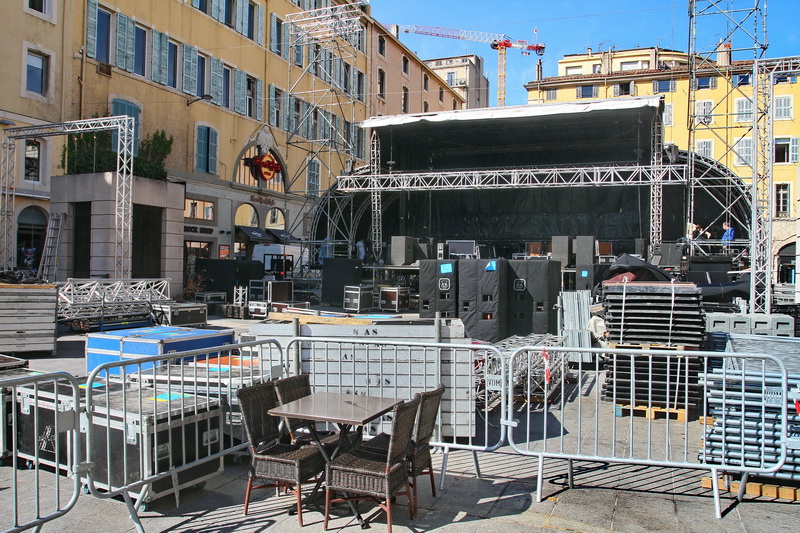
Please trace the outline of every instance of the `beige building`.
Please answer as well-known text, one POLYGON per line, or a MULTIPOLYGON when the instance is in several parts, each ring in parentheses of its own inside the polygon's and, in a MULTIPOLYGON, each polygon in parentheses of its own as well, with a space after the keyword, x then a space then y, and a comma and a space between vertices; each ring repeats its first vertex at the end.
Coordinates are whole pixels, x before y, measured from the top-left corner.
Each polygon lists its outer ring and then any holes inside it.
MULTIPOLYGON (((370 115, 459 109, 464 102, 450 87, 370 17, 368 3, 320 0, 165 0, 157 2, 88 0, 15 0, 6 13, 1 56, 9 74, 0 79, 0 123, 3 129, 117 115, 130 115, 135 121, 134 155, 141 159, 154 151, 169 149, 164 164, 169 194, 183 191, 181 202, 157 200, 155 189, 134 195, 133 254, 132 277, 172 277, 174 292, 180 292, 180 274, 190 258, 229 258, 247 255, 255 243, 277 240, 282 229, 297 237, 308 237, 307 216, 315 201, 342 173, 366 163, 366 134, 357 125, 370 115), (323 33, 302 11, 333 6, 346 25, 323 33)), ((70 182, 72 187, 86 187, 86 174, 101 176, 114 169, 115 156, 108 136, 94 135, 77 142, 72 136, 17 140, 15 174, 9 177, 16 192, 13 208, 15 263, 22 266, 32 247, 40 255, 50 209, 50 179, 64 173, 80 176, 70 182)), ((99 232, 112 231, 104 204, 95 195, 66 188, 57 206, 65 212, 57 280, 112 274, 112 247, 93 244, 99 232)), ((134 160, 134 174, 139 175, 149 162, 134 160)))
POLYGON ((470 109, 486 107, 490 107, 489 96, 489 82, 484 73, 483 57, 475 55, 458 56, 426 60, 425 63, 432 69, 465 99, 465 108, 470 109))
MULTIPOLYGON (((692 150, 698 155, 718 161, 746 181, 751 178, 754 153, 752 141, 748 136, 753 118, 752 61, 731 61, 730 52, 721 51, 717 56, 717 65, 729 69, 730 75, 722 79, 713 68, 699 70, 694 116, 703 121, 702 127, 695 127, 695 146, 689 147, 689 56, 683 52, 654 48, 594 52, 590 49, 585 53, 565 56, 559 63, 558 76, 539 79, 526 83, 529 103, 555 102, 651 95, 661 95, 664 100, 664 144, 675 144, 681 150, 692 150)), ((773 253, 780 281, 793 281, 794 248, 797 237, 797 201, 800 170, 798 117, 794 110, 794 101, 800 101, 800 85, 792 75, 776 78, 772 100, 774 116, 773 131, 774 136, 772 210, 773 253)), ((714 229, 719 232, 722 222, 717 222, 714 229)))

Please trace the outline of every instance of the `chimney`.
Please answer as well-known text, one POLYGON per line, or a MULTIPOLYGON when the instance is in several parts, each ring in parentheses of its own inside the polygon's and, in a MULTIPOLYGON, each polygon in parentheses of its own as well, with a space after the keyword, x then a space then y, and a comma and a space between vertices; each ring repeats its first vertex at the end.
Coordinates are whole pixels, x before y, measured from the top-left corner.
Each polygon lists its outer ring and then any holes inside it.
POLYGON ((543 66, 542 61, 540 58, 537 62, 536 71, 536 80, 538 81, 542 80, 543 76, 543 66))
POLYGON ((717 66, 730 66, 732 62, 731 43, 729 42, 720 42, 719 46, 717 50, 717 66))
POLYGON ((399 39, 399 26, 395 24, 392 24, 389 28, 389 30, 390 34, 394 36, 397 39, 399 39))
POLYGON ((592 57, 593 51, 591 47, 587 47, 587 55, 592 57))

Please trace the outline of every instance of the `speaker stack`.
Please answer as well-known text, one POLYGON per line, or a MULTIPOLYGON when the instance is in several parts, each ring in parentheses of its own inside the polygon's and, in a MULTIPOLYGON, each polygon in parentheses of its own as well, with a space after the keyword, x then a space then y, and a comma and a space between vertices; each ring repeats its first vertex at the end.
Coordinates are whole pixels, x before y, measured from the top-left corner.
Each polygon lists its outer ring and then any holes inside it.
POLYGON ((531 334, 557 333, 557 310, 555 309, 561 284, 561 266, 558 261, 543 259, 539 260, 509 260, 509 271, 507 281, 508 313, 507 332, 509 336, 514 335, 523 336, 531 334))
POLYGON ((443 318, 454 318, 458 316, 458 270, 459 262, 455 260, 419 260, 419 318, 433 318, 438 311, 443 318))
POLYGON ((507 285, 508 261, 504 259, 475 259, 459 261, 459 271, 458 316, 462 320, 467 335, 478 340, 493 343, 507 338, 507 285))
POLYGON ((575 286, 576 290, 590 290, 594 287, 595 281, 595 265, 597 262, 596 246, 594 236, 578 236, 575 240, 575 259, 576 279, 575 286))
POLYGON ((551 258, 555 261, 559 262, 563 269, 575 265, 573 251, 573 241, 572 237, 566 236, 553 236, 552 239, 551 254, 551 258))
POLYGON ((363 279, 362 270, 363 263, 361 259, 338 258, 327 258, 323 260, 322 271, 321 302, 338 307, 343 307, 344 291, 344 286, 357 286, 361 284, 363 279))

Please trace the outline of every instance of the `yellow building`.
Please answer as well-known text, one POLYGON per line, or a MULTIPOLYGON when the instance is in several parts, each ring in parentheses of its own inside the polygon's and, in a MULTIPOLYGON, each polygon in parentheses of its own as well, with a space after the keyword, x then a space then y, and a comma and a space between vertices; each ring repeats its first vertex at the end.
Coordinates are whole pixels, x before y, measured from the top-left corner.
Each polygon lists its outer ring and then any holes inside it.
MULTIPOLYGON (((683 52, 654 48, 594 52, 589 48, 586 53, 566 56, 559 61, 558 76, 539 79, 526 83, 529 104, 537 103, 650 95, 662 95, 664 99, 664 144, 675 144, 681 150, 689 150, 689 56, 683 52)), ((698 70, 694 116, 707 127, 695 128, 695 153, 718 161, 743 179, 748 180, 752 177, 751 163, 754 152, 751 139, 745 137, 753 121, 752 61, 730 61, 730 51, 718 53, 716 69, 698 70), (723 78, 716 75, 720 67, 728 69, 730 76, 723 78), (735 152, 728 148, 735 145, 735 152)), ((772 206, 773 255, 777 256, 782 249, 794 248, 797 232, 797 187, 800 168, 798 161, 798 121, 794 111, 794 99, 800 97, 800 86, 794 76, 777 77, 772 98, 774 117, 774 154, 772 206)))
MULTIPOLYGON (((369 116, 397 110, 399 98, 390 98, 390 107, 375 109, 373 66, 380 54, 377 45, 382 29, 370 16, 368 3, 322 0, 167 0, 157 2, 88 0, 23 0, 6 10, 0 52, 7 74, 0 82, 0 126, 10 128, 117 115, 131 115, 135 122, 134 155, 143 146, 164 145, 155 133, 164 132, 173 142, 164 163, 169 193, 139 187, 150 199, 133 197, 135 220, 137 202, 157 202, 159 210, 138 216, 149 223, 147 232, 133 230, 134 254, 152 259, 134 262, 133 277, 172 277, 175 284, 189 258, 221 258, 246 255, 258 237, 247 228, 259 228, 264 242, 278 238, 268 230, 285 230, 297 237, 308 237, 307 215, 316 200, 341 174, 366 163, 366 133, 356 125, 369 116), (321 8, 332 9, 340 23, 328 25, 302 13, 321 8), (174 194, 176 184, 184 192, 181 202, 157 197, 174 194)), ((16 194, 12 217, 16 228, 13 245, 17 264, 22 265, 23 248, 41 248, 50 209, 51 177, 73 169, 66 136, 17 141, 15 173, 11 178, 16 194)), ((388 78, 408 80, 408 112, 448 109, 452 98, 460 107, 462 99, 409 51, 394 41, 389 50, 401 50, 403 56, 382 66, 388 78), (432 98, 419 91, 427 82, 432 98)), ((75 221, 81 202, 94 200, 84 186, 79 195, 58 205, 67 214, 60 250, 69 256, 59 263, 59 279, 107 274, 109 251, 92 246, 92 231, 78 231, 75 221)), ((111 146, 89 140, 83 145, 83 173, 101 174, 111 146)), ((101 224, 106 228, 114 226, 106 219, 101 224)))

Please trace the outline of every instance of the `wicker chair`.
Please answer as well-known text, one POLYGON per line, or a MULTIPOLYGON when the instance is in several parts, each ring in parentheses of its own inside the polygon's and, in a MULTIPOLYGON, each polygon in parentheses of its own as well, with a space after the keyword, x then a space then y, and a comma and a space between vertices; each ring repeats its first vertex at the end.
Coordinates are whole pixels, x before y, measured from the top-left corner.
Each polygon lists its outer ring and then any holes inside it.
POLYGON ((315 445, 284 444, 280 442, 281 434, 277 418, 269 415, 268 411, 278 405, 273 382, 266 382, 239 389, 237 393, 240 405, 244 427, 249 441, 251 457, 251 467, 249 472, 244 504, 244 514, 247 515, 252 489, 281 487, 293 492, 296 498, 297 512, 300 525, 303 525, 301 498, 302 484, 324 471, 325 459, 315 445), (273 484, 254 485, 254 479, 273 480, 273 484))
POLYGON ((392 532, 392 498, 398 494, 405 494, 409 499, 409 511, 413 519, 414 513, 407 471, 406 458, 419 402, 419 394, 413 400, 399 404, 393 409, 392 430, 387 451, 381 459, 372 451, 365 451, 361 445, 334 459, 326 465, 326 497, 324 527, 327 531, 331 503, 372 498, 386 512, 388 532, 392 532), (332 496, 334 492, 346 492, 345 497, 336 498, 332 496))
MULTIPOLYGON (((312 394, 312 389, 310 383, 310 378, 308 374, 300 374, 275 381, 275 389, 280 406, 282 405, 312 394)), ((298 430, 306 428, 308 423, 302 420, 297 419, 283 418, 283 422, 288 429, 290 433, 293 443, 302 444, 314 443, 311 435, 298 432, 298 430)), ((330 455, 338 444, 339 439, 338 434, 334 431, 318 432, 321 442, 330 455)))
MULTIPOLYGON (((430 477, 432 495, 436 497, 435 480, 432 464, 431 451, 429 443, 433 435, 440 405, 445 389, 444 385, 440 384, 436 389, 420 393, 420 402, 415 426, 412 436, 407 459, 408 474, 412 481, 414 513, 416 514, 418 507, 418 490, 417 477, 427 473, 430 477)), ((382 433, 364 444, 364 447, 381 453, 388 447, 389 435, 382 433)))

